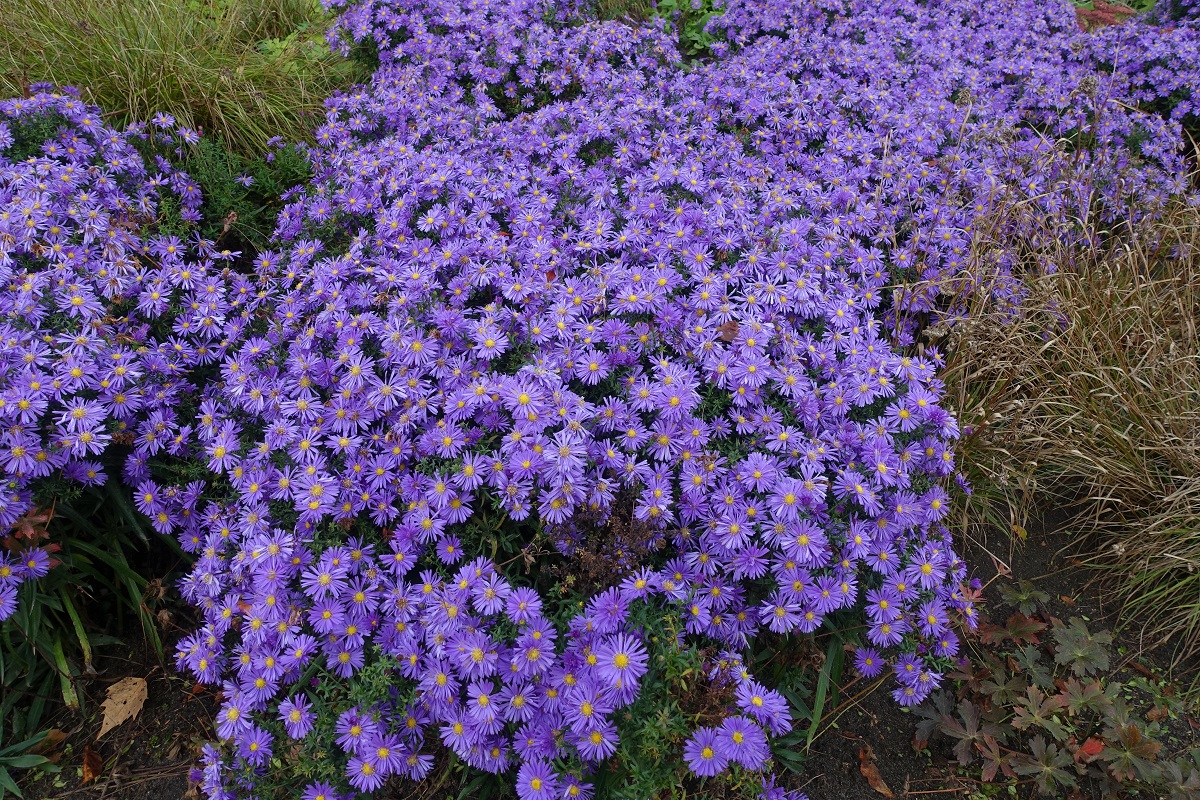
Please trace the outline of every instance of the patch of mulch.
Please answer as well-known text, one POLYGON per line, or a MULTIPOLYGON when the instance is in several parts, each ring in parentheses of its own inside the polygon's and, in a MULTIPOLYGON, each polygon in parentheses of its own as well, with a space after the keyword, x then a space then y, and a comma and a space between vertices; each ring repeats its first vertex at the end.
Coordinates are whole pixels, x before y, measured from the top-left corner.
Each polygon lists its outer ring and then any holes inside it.
POLYGON ((26 800, 176 800, 189 796, 188 772, 197 760, 200 746, 211 739, 217 706, 215 693, 180 677, 170 662, 161 665, 150 648, 111 648, 95 662, 99 676, 79 683, 83 712, 61 711, 48 724, 62 739, 45 754, 61 768, 58 774, 31 772, 22 786, 26 800), (104 716, 103 705, 110 688, 126 677, 146 680, 146 699, 135 715, 98 737, 104 716))

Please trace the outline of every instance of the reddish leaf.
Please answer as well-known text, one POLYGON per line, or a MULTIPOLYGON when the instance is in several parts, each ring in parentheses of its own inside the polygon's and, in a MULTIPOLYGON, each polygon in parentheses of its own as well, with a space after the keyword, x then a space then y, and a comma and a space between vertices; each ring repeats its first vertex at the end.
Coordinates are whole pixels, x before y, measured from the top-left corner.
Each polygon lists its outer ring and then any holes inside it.
POLYGON ((1046 623, 1035 620, 1023 614, 1015 613, 1008 619, 1005 630, 1009 638, 1018 643, 1026 642, 1035 644, 1039 643, 1038 636, 1047 627, 1046 623))
POLYGON ((1074 757, 1076 761, 1084 763, 1090 763, 1097 758, 1104 748, 1104 742, 1096 737, 1089 737, 1075 752, 1074 757))
POLYGON ((85 785, 91 782, 103 774, 104 764, 103 760, 99 754, 88 744, 83 751, 82 766, 82 784, 85 785))
POLYGON ((1007 778, 1015 778, 1015 773, 1011 764, 1012 757, 1010 753, 1004 752, 994 736, 986 735, 982 743, 976 743, 984 762, 981 777, 984 782, 992 782, 996 776, 997 771, 1001 771, 1007 778))
POLYGON ((1047 628, 1046 623, 1038 621, 1020 613, 1014 613, 1007 621, 1003 627, 990 624, 980 625, 978 629, 983 643, 994 645, 1009 640, 1018 643, 1039 643, 1039 634, 1047 628))
POLYGON ((875 762, 875 755, 870 745, 864 743, 859 749, 860 772, 867 780, 872 789, 877 793, 887 798, 894 798, 894 794, 880 774, 875 762))

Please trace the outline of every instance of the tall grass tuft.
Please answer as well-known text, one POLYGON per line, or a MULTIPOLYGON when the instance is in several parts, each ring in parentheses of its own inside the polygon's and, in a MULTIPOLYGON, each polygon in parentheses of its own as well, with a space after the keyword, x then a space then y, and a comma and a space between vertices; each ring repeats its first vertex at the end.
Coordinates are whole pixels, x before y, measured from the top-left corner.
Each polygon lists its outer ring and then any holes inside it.
MULTIPOLYGON (((976 488, 967 510, 977 520, 1005 523, 1021 534, 1035 497, 1078 509, 1069 526, 1076 555, 1099 571, 1129 616, 1141 622, 1147 647, 1172 642, 1180 659, 1200 652, 1200 260, 1200 210, 1180 204, 1162 219, 1131 230, 1100 230, 1085 221, 1073 221, 1017 248, 1026 294, 1021 315, 981 298, 987 293, 973 292, 966 321, 942 331, 947 392, 965 432, 958 458, 976 488)), ((991 273, 990 260, 1002 244, 978 230, 974 250, 978 276, 991 273)))
POLYGON ((172 115, 181 123, 217 137, 230 151, 249 156, 261 154, 274 135, 293 141, 305 140, 328 95, 360 78, 358 65, 332 53, 322 37, 325 18, 318 0, 8 0, 0 10, 0 93, 6 96, 20 95, 30 83, 43 82, 80 87, 85 100, 113 113, 118 122, 147 121, 161 111, 172 115))

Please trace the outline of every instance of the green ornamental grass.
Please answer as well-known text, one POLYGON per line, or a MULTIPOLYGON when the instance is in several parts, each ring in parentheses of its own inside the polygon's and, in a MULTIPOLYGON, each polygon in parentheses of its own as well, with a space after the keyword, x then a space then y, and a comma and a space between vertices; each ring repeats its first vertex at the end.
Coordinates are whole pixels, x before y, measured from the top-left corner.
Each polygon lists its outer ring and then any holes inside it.
POLYGON ((30 83, 45 82, 82 89, 84 99, 101 107, 120 123, 148 120, 161 111, 172 115, 181 123, 218 138, 230 151, 250 156, 263 152, 269 139, 279 135, 290 141, 304 140, 322 112, 324 98, 362 78, 360 65, 331 52, 323 36, 327 20, 318 0, 71 0, 10 0, 0 10, 0 95, 21 95, 30 83))

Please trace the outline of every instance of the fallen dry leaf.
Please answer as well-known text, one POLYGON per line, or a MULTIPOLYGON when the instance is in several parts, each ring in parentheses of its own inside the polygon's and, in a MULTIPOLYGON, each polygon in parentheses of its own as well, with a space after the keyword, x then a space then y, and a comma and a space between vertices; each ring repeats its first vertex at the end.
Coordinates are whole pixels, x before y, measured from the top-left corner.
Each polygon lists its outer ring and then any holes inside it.
POLYGON ((46 755, 56 749, 67 737, 67 733, 61 729, 53 728, 48 731, 42 741, 30 748, 29 753, 33 755, 46 755))
POLYGON ((894 794, 880 774, 875 762, 875 755, 872 747, 864 743, 859 749, 860 771, 875 792, 887 798, 893 798, 894 794))
POLYGON ((147 699, 148 695, 147 681, 143 678, 127 677, 110 686, 106 694, 106 698, 102 705, 103 717, 102 725, 96 739, 100 738, 111 729, 137 716, 147 699))
POLYGON ((104 762, 100 755, 88 744, 83 751, 82 766, 82 784, 86 785, 102 775, 104 767, 104 762))

